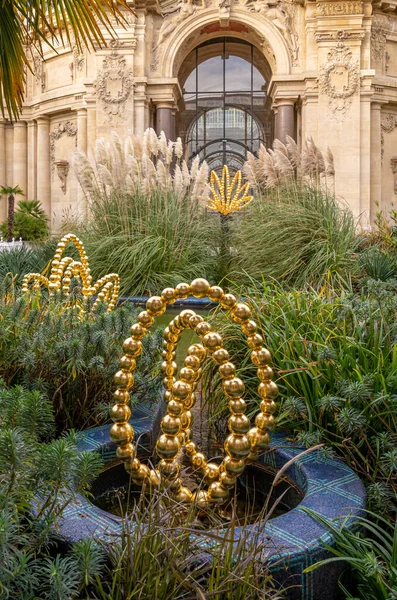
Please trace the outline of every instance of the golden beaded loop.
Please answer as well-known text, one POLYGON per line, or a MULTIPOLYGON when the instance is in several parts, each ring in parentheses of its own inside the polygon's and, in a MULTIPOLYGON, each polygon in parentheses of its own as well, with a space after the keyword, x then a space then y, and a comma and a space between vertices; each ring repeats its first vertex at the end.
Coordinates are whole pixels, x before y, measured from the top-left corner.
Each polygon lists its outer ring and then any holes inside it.
POLYGON ((246 463, 255 460, 268 446, 275 421, 277 386, 272 380, 273 372, 269 365, 271 354, 264 346, 248 306, 216 286, 211 287, 205 279, 196 279, 189 285, 181 282, 175 289, 166 288, 160 296, 154 296, 147 301, 145 310, 138 315, 138 323, 131 326, 131 336, 122 344, 126 355, 121 358, 121 370, 116 373, 115 382, 118 387, 113 396, 116 402, 110 414, 114 422, 110 430, 110 438, 117 446, 117 456, 125 462, 125 467, 135 483, 140 484, 146 482, 152 485, 167 484, 173 499, 183 502, 195 502, 200 508, 212 504, 222 504, 228 499, 230 490, 244 470, 246 463), (176 298, 185 298, 191 295, 200 298, 208 296, 230 312, 233 320, 239 324, 247 338, 248 345, 251 349, 251 360, 256 367, 259 381, 258 392, 261 399, 260 409, 255 418, 255 426, 251 427, 250 419, 246 416, 245 387, 243 381, 236 376, 236 369, 224 347, 221 335, 213 331, 211 325, 189 308, 184 310, 169 323, 164 332, 162 371, 164 375, 164 398, 167 408, 160 426, 161 432, 156 443, 156 452, 160 459, 157 468, 151 470, 135 457, 134 431, 128 420, 130 412, 125 410, 134 381, 135 358, 142 352, 142 339, 156 317, 164 313, 167 305, 173 303, 176 298), (223 390, 229 401, 230 416, 228 420, 229 435, 224 443, 225 457, 220 465, 210 462, 191 439, 192 409, 196 400, 195 391, 202 372, 202 365, 209 355, 215 363, 222 381, 223 390), (179 457, 182 447, 190 458, 193 466, 202 472, 208 488, 193 493, 183 484, 179 476, 179 457), (174 361, 176 346, 184 329, 191 329, 201 338, 201 342, 190 345, 177 380, 177 366, 174 361))
POLYGON ((75 235, 70 233, 64 236, 58 244, 51 265, 50 277, 49 278, 37 273, 29 273, 23 277, 22 292, 25 294, 29 293, 29 286, 32 282, 32 287, 33 291, 40 291, 41 286, 46 287, 51 297, 56 293, 62 291, 63 295, 67 300, 70 295, 71 283, 73 277, 80 277, 82 284, 82 293, 86 298, 98 295, 92 307, 94 312, 100 302, 104 302, 107 306, 107 312, 110 312, 115 306, 119 295, 120 287, 120 280, 119 275, 114 273, 108 274, 102 277, 93 285, 88 258, 81 240, 75 235), (80 261, 76 261, 70 257, 61 257, 68 243, 73 243, 78 251, 80 257, 80 261))

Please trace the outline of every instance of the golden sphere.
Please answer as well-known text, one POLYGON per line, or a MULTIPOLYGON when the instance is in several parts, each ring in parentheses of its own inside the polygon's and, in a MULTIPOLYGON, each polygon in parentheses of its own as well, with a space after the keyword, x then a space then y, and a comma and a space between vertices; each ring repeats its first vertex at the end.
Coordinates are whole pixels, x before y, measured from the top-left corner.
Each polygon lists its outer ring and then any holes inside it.
POLYGON ((161 365, 161 371, 166 374, 167 378, 168 377, 172 376, 177 372, 178 368, 177 364, 174 362, 163 361, 161 365))
POLYGON ((141 311, 143 312, 140 312, 137 318, 138 322, 144 327, 148 328, 152 326, 154 322, 154 317, 146 311, 141 311))
POLYGON ((141 485, 144 481, 149 479, 151 473, 149 467, 143 464, 141 464, 138 472, 132 474, 132 477, 135 482, 141 485))
POLYGON ((174 344, 178 342, 180 338, 180 334, 173 334, 170 330, 168 326, 164 329, 163 336, 164 340, 168 342, 168 343, 172 343, 174 344))
POLYGON ((178 452, 180 448, 180 444, 177 436, 170 436, 163 434, 159 436, 156 445, 156 451, 159 457, 169 459, 175 457, 178 452))
POLYGON ((219 467, 220 466, 215 463, 210 463, 212 462, 206 464, 206 466, 204 470, 204 476, 207 483, 210 483, 218 479, 220 474, 219 467))
POLYGON ((186 441, 185 436, 186 438, 186 432, 183 430, 181 430, 176 436, 179 442, 180 446, 181 447, 185 445, 186 441))
POLYGON ((262 433, 262 431, 255 427, 250 430, 247 435, 248 438, 252 447, 253 452, 263 450, 267 448, 270 442, 270 435, 267 433, 262 433))
POLYGON ((170 491, 175 493, 176 492, 181 488, 182 484, 182 482, 180 478, 178 477, 171 481, 171 482, 168 487, 168 488, 170 491))
POLYGON ((166 288, 162 291, 161 295, 161 299, 167 303, 167 304, 171 304, 175 302, 176 298, 176 294, 174 289, 172 288, 166 288))
POLYGON ((183 404, 173 399, 172 399, 168 402, 167 406, 167 410, 168 414, 174 417, 177 417, 181 415, 184 410, 184 408, 183 404))
POLYGON ((200 298, 207 296, 210 289, 210 285, 207 280, 206 280, 202 278, 200 278, 193 280, 192 283, 191 282, 190 287, 191 292, 195 297, 200 298))
POLYGON ((179 400, 184 400, 191 394, 192 388, 191 390, 191 385, 183 381, 178 380, 174 384, 172 388, 172 393, 175 398, 179 400))
POLYGON ((130 398, 130 395, 128 391, 124 389, 117 389, 113 394, 113 398, 115 402, 120 403, 128 403, 130 398))
POLYGON ((185 357, 184 364, 186 368, 189 368, 194 370, 198 370, 201 364, 201 359, 197 356, 191 355, 189 355, 185 357))
POLYGON ((136 361, 132 357, 125 355, 120 359, 120 365, 123 370, 127 372, 132 372, 136 367, 136 361))
POLYGON ((182 381, 188 383, 192 383, 196 381, 197 376, 197 372, 191 368, 183 367, 180 371, 179 376, 181 380, 182 381))
POLYGON ((277 409, 277 405, 275 401, 273 400, 262 400, 260 404, 260 410, 264 413, 269 413, 273 414, 277 409))
POLYGON ((257 333, 257 325, 255 321, 251 320, 245 322, 243 322, 241 327, 244 334, 248 336, 251 336, 257 333))
POLYGON ((172 394, 171 391, 167 390, 165 390, 163 394, 164 401, 168 403, 172 398, 172 394))
POLYGON ((183 404, 185 409, 188 410, 192 408, 195 405, 196 401, 196 395, 193 393, 192 392, 185 400, 183 404))
POLYGON ((229 490, 224 487, 220 482, 216 481, 216 482, 211 483, 208 489, 208 495, 210 500, 218 504, 223 504, 229 497, 229 490))
POLYGON ((247 342, 248 346, 252 349, 259 349, 263 346, 264 342, 263 337, 259 334, 255 334, 248 337, 247 342))
POLYGON ((126 460, 124 465, 126 470, 129 474, 134 475, 138 472, 141 465, 140 460, 136 458, 132 458, 126 460))
POLYGON ((231 309, 236 305, 237 301, 236 297, 232 294, 225 294, 221 300, 220 303, 222 307, 227 309, 231 309))
POLYGON ((251 316, 251 311, 247 304, 242 303, 238 303, 232 308, 231 313, 231 315, 233 320, 238 323, 243 323, 249 320, 251 316))
POLYGON ((126 443, 128 444, 118 446, 116 450, 116 457, 124 461, 130 460, 134 454, 135 448, 133 444, 131 443, 126 443))
POLYGON ((237 459, 244 458, 248 455, 251 450, 251 445, 248 437, 244 435, 239 435, 231 434, 226 438, 225 445, 225 449, 228 455, 232 458, 237 459))
POLYGON ((232 488, 234 487, 236 482, 236 478, 232 476, 233 477, 229 476, 227 472, 222 472, 220 475, 219 481, 222 486, 228 489, 232 488))
POLYGON ((219 365, 225 363, 229 360, 230 356, 228 351, 224 348, 219 348, 213 352, 212 357, 215 363, 219 365))
POLYGON ((181 323, 185 328, 190 326, 190 319, 196 315, 194 311, 189 309, 185 309, 184 311, 183 309, 179 315, 179 319, 181 323))
POLYGON ((242 414, 232 415, 228 420, 228 428, 231 433, 239 434, 243 434, 247 433, 250 428, 251 423, 249 419, 246 415, 242 414))
POLYGON ((236 368, 233 363, 229 362, 227 362, 221 365, 220 365, 218 370, 220 375, 223 379, 230 379, 235 377, 236 373, 236 368))
POLYGON ((130 419, 131 415, 131 410, 128 405, 124 404, 116 404, 111 408, 110 413, 110 418, 115 422, 122 422, 127 421, 130 419))
POLYGON ((150 488, 151 487, 159 488, 160 484, 161 484, 161 480, 159 472, 156 470, 150 470, 149 479, 150 488))
POLYGON ((276 384, 272 381, 267 381, 269 382, 261 382, 258 387, 258 392, 262 399, 270 399, 274 400, 277 397, 278 393, 278 388, 276 384))
POLYGON ((179 476, 180 469, 180 465, 174 460, 169 460, 163 459, 157 465, 158 469, 162 476, 168 480, 172 480, 179 476))
POLYGON ((207 492, 204 490, 196 490, 193 494, 193 501, 196 506, 201 509, 203 509, 208 508, 208 507, 210 503, 209 501, 207 492))
POLYGON ((204 321, 203 317, 197 314, 193 315, 195 316, 192 316, 189 322, 189 325, 192 330, 195 330, 198 325, 204 321))
POLYGON ((219 333, 215 332, 208 332, 203 338, 203 343, 207 349, 210 353, 221 348, 223 341, 222 337, 219 333))
POLYGON ((174 351, 169 351, 163 350, 161 354, 162 359, 164 360, 171 361, 171 362, 175 360, 176 356, 176 352, 174 351))
POLYGON ((163 418, 160 426, 163 433, 172 436, 178 434, 181 428, 181 419, 168 414, 166 414, 163 418))
POLYGON ((181 330, 179 326, 177 321, 173 319, 169 322, 168 327, 169 331, 174 335, 179 335, 181 330))
POLYGON ((192 463, 195 468, 200 468, 200 469, 206 466, 206 459, 203 453, 199 452, 197 452, 192 458, 192 463))
POLYGON ((134 384, 134 377, 132 373, 126 372, 122 370, 120 370, 115 374, 114 379, 115 385, 121 388, 127 389, 131 388, 134 384))
POLYGON ((154 297, 149 298, 146 303, 146 310, 150 315, 155 316, 159 316, 163 314, 165 312, 166 308, 166 303, 161 297, 157 296, 152 296, 154 297))
POLYGON ((208 291, 208 295, 209 299, 213 302, 220 302, 224 294, 224 292, 222 288, 218 286, 211 286, 209 290, 208 291))
POLYGON ((227 379, 222 382, 223 389, 225 393, 229 398, 240 397, 244 394, 245 390, 245 386, 243 382, 240 378, 235 377, 231 379, 227 379))
POLYGON ((189 488, 185 486, 181 486, 177 492, 173 492, 173 497, 175 501, 183 503, 188 503, 192 502, 193 498, 193 495, 189 488))
POLYGON ((172 388, 176 380, 175 378, 170 376, 169 378, 168 376, 163 379, 163 386, 164 386, 166 390, 172 390, 172 388))
POLYGON ((125 340, 123 344, 123 349, 125 353, 131 355, 132 357, 136 357, 140 355, 142 352, 142 342, 134 339, 130 337, 125 340))
POLYGON ((184 431, 185 438, 185 442, 183 443, 187 444, 190 440, 191 442, 192 436, 192 430, 190 428, 186 428, 184 431))
POLYGON ((138 323, 133 324, 130 329, 131 337, 136 340, 142 340, 145 336, 147 331, 145 327, 144 327, 138 323))
POLYGON ((188 356, 195 356, 202 360, 206 357, 206 350, 202 344, 196 343, 198 344, 194 344, 189 347, 187 352, 188 356))
POLYGON ((247 406, 245 400, 241 398, 234 398, 229 401, 229 409, 232 414, 242 414, 246 412, 247 406))
POLYGON ((185 283, 180 283, 176 286, 175 291, 175 293, 177 298, 186 299, 190 294, 190 288, 189 284, 185 283))
POLYGON ((133 440, 134 434, 134 430, 132 426, 127 422, 125 423, 115 423, 111 426, 109 434, 111 441, 118 445, 124 445, 129 443, 133 440))
POLYGON ((273 369, 269 366, 265 366, 265 367, 257 369, 257 375, 260 380, 264 382, 266 382, 272 380, 274 373, 273 374, 273 369))
POLYGON ((258 367, 263 367, 268 365, 268 364, 271 360, 271 356, 270 351, 263 347, 261 349, 255 350, 251 353, 251 359, 254 365, 258 367))
POLYGON ((203 337, 210 332, 211 332, 212 328, 210 324, 208 322, 204 321, 200 323, 199 323, 195 329, 196 333, 201 337, 203 337))
POLYGON ((258 429, 264 431, 271 431, 274 427, 275 423, 275 419, 273 415, 270 414, 268 415, 261 413, 260 413, 256 416, 255 420, 255 424, 258 429))
POLYGON ((186 430, 191 427, 190 426, 192 422, 193 417, 191 412, 192 411, 188 410, 184 412, 183 412, 180 418, 181 424, 182 429, 186 430))
POLYGON ((197 449, 196 444, 192 441, 191 441, 186 444, 185 449, 186 454, 191 457, 197 453, 197 449))
POLYGON ((245 468, 245 464, 244 460, 238 459, 234 459, 229 456, 225 456, 223 463, 224 471, 231 477, 237 477, 242 474, 245 468))
POLYGON ((175 345, 174 343, 163 340, 162 345, 163 350, 168 351, 166 352, 171 352, 175 351, 175 345))

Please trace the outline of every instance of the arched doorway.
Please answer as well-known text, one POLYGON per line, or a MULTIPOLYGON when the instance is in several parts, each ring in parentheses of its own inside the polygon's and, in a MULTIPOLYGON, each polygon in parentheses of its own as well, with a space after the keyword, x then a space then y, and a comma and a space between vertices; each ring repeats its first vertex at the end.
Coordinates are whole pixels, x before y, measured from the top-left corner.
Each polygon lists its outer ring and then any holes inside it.
POLYGON ((266 94, 267 82, 271 74, 269 66, 261 52, 253 45, 247 41, 228 37, 219 37, 200 44, 188 55, 180 69, 179 78, 183 93, 179 108, 177 127, 178 133, 183 139, 189 161, 198 155, 209 164, 210 169, 220 170, 227 163, 232 170, 239 170, 245 161, 248 152, 257 153, 261 144, 265 144, 271 138, 272 116, 266 94))

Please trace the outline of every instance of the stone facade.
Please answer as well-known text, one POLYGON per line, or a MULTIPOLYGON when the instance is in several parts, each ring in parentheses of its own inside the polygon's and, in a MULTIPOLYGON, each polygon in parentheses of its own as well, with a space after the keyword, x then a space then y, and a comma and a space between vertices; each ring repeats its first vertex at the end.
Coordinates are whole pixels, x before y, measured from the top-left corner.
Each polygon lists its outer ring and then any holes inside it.
MULTIPOLYGON (((164 131, 170 139, 187 133, 180 117, 183 106, 183 83, 189 70, 186 61, 192 50, 203 42, 226 36, 246 40, 260 51, 267 83, 265 104, 272 121, 268 128, 266 143, 270 147, 275 137, 283 140, 289 134, 300 142, 310 135, 324 151, 329 145, 335 157, 335 191, 338 196, 345 199, 364 227, 371 223, 379 207, 386 211, 393 205, 397 192, 397 0, 157 0, 135 1, 135 15, 126 12, 125 27, 116 27, 118 37, 105 48, 79 49, 75 44, 55 51, 45 49, 44 60, 35 51, 31 53, 32 72, 27 73, 26 98, 20 122, 0 121, 0 184, 19 184, 30 199, 38 198, 50 215, 53 228, 57 229, 65 212, 70 211, 84 215, 85 202, 71 165, 72 152, 77 147, 91 155, 96 138, 110 135, 112 130, 124 135, 129 131, 140 137, 148 126, 164 131)), ((5 219, 5 202, 0 204, 0 219, 5 219)))

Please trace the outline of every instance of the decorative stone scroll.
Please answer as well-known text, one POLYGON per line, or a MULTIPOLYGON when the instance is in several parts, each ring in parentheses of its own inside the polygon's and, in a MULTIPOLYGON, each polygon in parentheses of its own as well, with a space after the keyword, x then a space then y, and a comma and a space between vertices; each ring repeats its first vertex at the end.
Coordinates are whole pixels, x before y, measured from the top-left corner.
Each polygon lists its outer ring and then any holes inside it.
POLYGON ((43 59, 41 55, 35 50, 33 57, 33 70, 36 83, 40 88, 41 92, 45 92, 46 81, 45 64, 43 59))
POLYGON ((394 194, 397 194, 397 156, 393 156, 391 160, 391 169, 394 176, 394 194))
POLYGON ((397 115, 391 114, 383 114, 381 118, 381 158, 383 164, 384 148, 385 141, 384 134, 387 133, 391 133, 397 126, 397 115))
POLYGON ((385 57, 385 53, 387 38, 387 33, 390 29, 390 18, 385 15, 375 14, 373 18, 371 33, 371 52, 373 57, 376 61, 380 61, 385 57))
POLYGON ((318 16, 326 16, 349 15, 359 15, 363 13, 363 3, 359 1, 342 2, 331 0, 333 1, 321 3, 317 3, 316 8, 318 16))
POLYGON ((331 110, 336 118, 340 116, 344 116, 352 102, 352 98, 359 86, 360 80, 360 69, 359 62, 353 58, 352 50, 345 45, 341 40, 337 46, 329 51, 326 64, 321 67, 319 81, 319 88, 322 93, 328 97, 331 110))
POLYGON ((66 160, 58 160, 60 161, 55 161, 54 165, 56 166, 58 176, 61 182, 61 190, 62 190, 64 194, 66 194, 67 188, 67 178, 69 171, 70 166, 68 161, 66 160))
POLYGON ((127 65, 125 56, 117 54, 117 46, 115 46, 103 62, 103 67, 98 73, 96 84, 96 89, 98 98, 102 104, 104 110, 108 115, 111 121, 115 117, 119 117, 123 114, 127 100, 129 99, 133 88, 133 75, 132 71, 127 65))
POLYGON ((75 144, 77 147, 77 124, 70 121, 68 121, 63 123, 59 123, 56 129, 53 130, 50 134, 50 149, 51 171, 54 176, 55 170, 55 147, 56 141, 65 135, 71 137, 75 137, 75 144))

